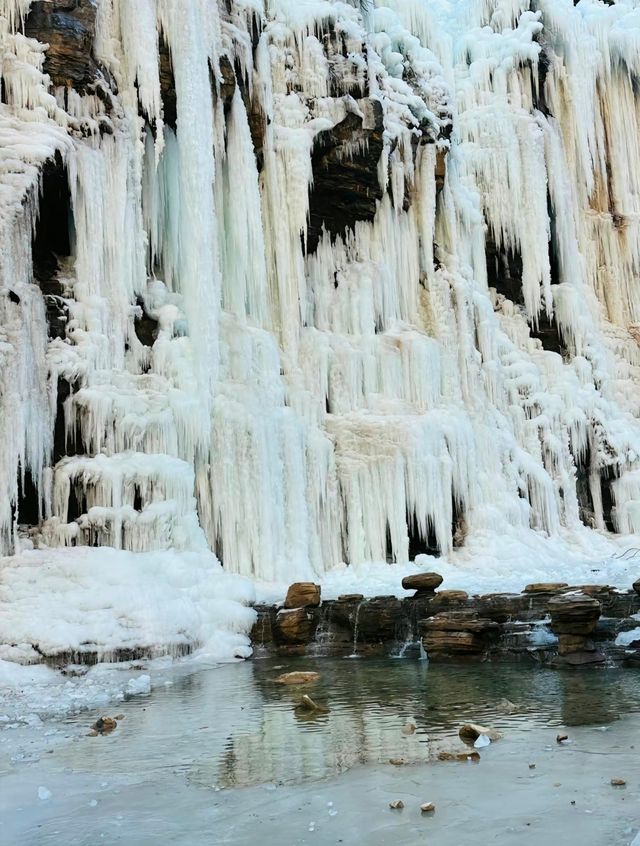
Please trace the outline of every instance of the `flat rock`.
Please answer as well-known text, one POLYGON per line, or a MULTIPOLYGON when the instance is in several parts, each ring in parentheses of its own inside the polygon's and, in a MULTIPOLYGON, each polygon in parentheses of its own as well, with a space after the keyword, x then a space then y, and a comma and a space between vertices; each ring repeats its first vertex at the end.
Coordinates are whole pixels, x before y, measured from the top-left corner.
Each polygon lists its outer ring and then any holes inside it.
POLYGON ((432 592, 442 584, 443 578, 440 574, 433 572, 426 572, 407 576, 402 579, 402 587, 408 590, 413 589, 419 591, 423 591, 432 592))
POLYGON ((275 678, 274 682, 279 684, 294 685, 298 685, 312 683, 316 682, 320 676, 319 672, 309 671, 294 671, 292 672, 284 673, 275 678))
POLYGON ((556 592, 560 590, 566 589, 569 587, 568 583, 554 582, 550 582, 548 583, 532 583, 527 585, 524 589, 523 593, 530 594, 545 593, 556 592))
POLYGON ((466 602, 469 598, 467 592, 460 590, 444 590, 438 592, 436 595, 437 600, 450 603, 461 602, 466 602))
POLYGON ((338 596, 337 600, 341 602, 347 602, 364 601, 364 594, 354 593, 352 594, 343 594, 338 596))
POLYGON ((451 751, 443 750, 438 753, 437 757, 439 761, 466 761, 479 762, 481 755, 476 751, 451 751))
POLYGON ((431 813, 435 812, 436 805, 432 802, 429 802, 421 804, 420 809, 423 814, 431 813))
POLYGON ((314 607, 319 605, 321 600, 321 586, 311 582, 298 582, 291 585, 288 589, 284 604, 284 609, 290 609, 308 606, 314 607))

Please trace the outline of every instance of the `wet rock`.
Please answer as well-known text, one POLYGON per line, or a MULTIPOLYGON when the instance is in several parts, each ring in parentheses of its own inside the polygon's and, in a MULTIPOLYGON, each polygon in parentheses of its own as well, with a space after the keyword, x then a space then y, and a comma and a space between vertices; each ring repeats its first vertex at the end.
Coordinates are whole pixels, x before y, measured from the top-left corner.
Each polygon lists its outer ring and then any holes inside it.
POLYGON ((395 597, 378 597, 365 601, 357 607, 353 622, 355 626, 357 616, 358 636, 358 642, 364 642, 373 644, 387 641, 402 640, 404 633, 400 631, 402 619, 402 602, 395 597))
POLYGON ((487 618, 481 618, 473 612, 461 611, 450 611, 440 613, 423 621, 419 625, 422 635, 423 646, 431 660, 437 660, 450 656, 484 656, 501 631, 499 624, 487 618))
POLYGON ((24 30, 26 35, 48 45, 45 56, 44 69, 51 79, 54 86, 70 86, 82 92, 99 74, 98 66, 93 56, 93 46, 96 30, 96 20, 97 6, 92 0, 36 0, 31 5, 29 13, 25 20, 24 30))
POLYGON ((556 742, 559 744, 566 743, 569 739, 568 735, 564 734, 558 734, 556 737, 556 742))
POLYGON ((284 644, 307 644, 313 640, 317 626, 317 615, 303 607, 302 607, 288 610, 280 610, 276 616, 274 628, 274 637, 277 642, 284 644))
POLYGON ((408 576, 402 579, 402 587, 407 590, 417 590, 416 596, 423 593, 432 594, 442 584, 443 578, 440 574, 433 572, 427 572, 408 576))
POLYGON ((472 723, 466 723, 459 730, 459 736, 463 741, 472 743, 476 741, 480 736, 484 736, 488 737, 490 741, 496 741, 502 738, 502 734, 496 730, 491 728, 485 727, 481 725, 472 723))
POLYGON ((324 714, 329 712, 328 708, 315 702, 312 698, 305 694, 304 694, 295 709, 311 714, 324 714))
POLYGON ((358 602, 364 599, 364 594, 353 593, 355 594, 342 594, 337 597, 337 601, 342 602, 358 602))
POLYGON ((389 807, 392 809, 396 810, 400 810, 404 808, 404 802, 401 800, 393 800, 393 801, 389 803, 389 807))
POLYGON ((320 675, 318 672, 312 671, 291 671, 293 672, 284 673, 274 679, 274 683, 289 685, 297 685, 313 683, 319 679, 320 675))
POLYGON ((549 593, 554 593, 569 588, 568 583, 554 582, 550 582, 548 583, 535 583, 529 584, 525 587, 523 592, 526 594, 549 593))
POLYGON ((623 779, 618 777, 615 777, 611 779, 611 785, 617 787, 627 786, 626 785, 626 780, 623 779))
POLYGON ((272 620, 272 608, 268 606, 257 606, 253 608, 257 613, 257 618, 251 630, 250 637, 252 644, 260 644, 262 645, 272 643, 273 639, 272 620))
POLYGON ((92 725, 91 730, 97 735, 105 735, 111 733, 117 726, 117 720, 114 718, 102 716, 92 725))
POLYGON ((284 603, 284 609, 292 609, 306 606, 315 607, 319 605, 321 600, 321 586, 310 582, 298 582, 291 585, 288 590, 284 603))
POLYGON ((420 809, 422 814, 427 814, 435 812, 436 805, 432 802, 429 802, 421 804, 420 809))
POLYGON ((477 751, 453 751, 443 750, 438 753, 437 757, 439 761, 466 761, 479 762, 481 757, 477 751))
POLYGON ((558 636, 558 658, 556 662, 577 666, 582 664, 597 663, 603 661, 603 656, 597 652, 591 638, 596 629, 601 610, 600 603, 594 597, 578 593, 570 593, 552 598, 547 606, 551 619, 550 629, 558 636))

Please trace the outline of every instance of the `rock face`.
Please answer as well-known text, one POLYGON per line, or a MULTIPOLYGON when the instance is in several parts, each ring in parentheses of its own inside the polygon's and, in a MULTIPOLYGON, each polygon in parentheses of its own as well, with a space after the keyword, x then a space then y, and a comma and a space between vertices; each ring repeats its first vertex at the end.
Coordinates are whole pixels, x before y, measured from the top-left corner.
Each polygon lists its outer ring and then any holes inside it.
POLYGON ((405 577, 402 581, 402 587, 407 590, 412 589, 417 591, 417 595, 422 593, 429 594, 433 594, 443 581, 443 577, 439 574, 434 572, 426 572, 405 577))
POLYGON ((497 638, 500 630, 499 624, 489 619, 479 617, 475 612, 459 611, 451 611, 438 614, 421 623, 423 646, 431 660, 440 660, 444 657, 455 656, 484 657, 493 641, 497 638))
POLYGON ((599 601, 593 597, 582 594, 567 594, 563 596, 556 596, 549 601, 548 608, 551 618, 551 629, 558 637, 558 652, 561 662, 572 664, 598 662, 604 660, 603 656, 597 652, 591 638, 595 631, 601 611, 601 607, 599 601))
POLYGON ((54 86, 70 86, 82 91, 98 76, 98 66, 93 57, 93 44, 95 36, 97 6, 92 0, 37 0, 31 4, 29 13, 25 20, 25 34, 49 45, 46 54, 44 69, 50 76, 54 86))
POLYGON ((284 609, 290 609, 308 606, 313 607, 320 605, 321 597, 321 590, 320 586, 311 582, 299 582, 291 585, 288 590, 284 604, 284 609))
POLYGON ((365 119, 354 113, 350 113, 337 125, 318 134, 312 155, 313 185, 310 196, 308 239, 307 244, 308 252, 315 252, 323 227, 333 235, 343 234, 359 220, 372 220, 375 214, 377 203, 383 195, 378 176, 378 164, 383 148, 383 115, 380 103, 375 100, 364 100, 358 103, 365 119))

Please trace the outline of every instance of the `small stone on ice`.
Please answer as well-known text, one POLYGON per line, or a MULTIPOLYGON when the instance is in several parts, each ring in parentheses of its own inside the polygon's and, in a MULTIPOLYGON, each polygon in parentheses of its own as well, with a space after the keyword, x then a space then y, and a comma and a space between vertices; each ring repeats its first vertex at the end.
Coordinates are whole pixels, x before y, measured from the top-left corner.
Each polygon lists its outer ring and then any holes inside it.
POLYGON ((568 735, 562 734, 558 734, 556 738, 557 743, 562 744, 560 743, 565 743, 569 741, 569 739, 568 735))
POLYGON ((624 786, 626 785, 626 781, 624 779, 620 778, 612 778, 611 781, 611 785, 614 786, 624 786))
POLYGON ((38 796, 40 800, 48 800, 52 795, 50 790, 43 786, 39 786, 38 789, 38 796))
POLYGON ((435 812, 435 804, 432 802, 428 802, 421 805, 420 809, 423 814, 435 812))
POLYGON ((395 809, 400 810, 404 808, 404 802, 401 800, 394 800, 388 804, 391 809, 395 809))
POLYGON ((536 764, 535 763, 531 763, 527 766, 529 766, 529 769, 534 769, 536 768, 536 764))

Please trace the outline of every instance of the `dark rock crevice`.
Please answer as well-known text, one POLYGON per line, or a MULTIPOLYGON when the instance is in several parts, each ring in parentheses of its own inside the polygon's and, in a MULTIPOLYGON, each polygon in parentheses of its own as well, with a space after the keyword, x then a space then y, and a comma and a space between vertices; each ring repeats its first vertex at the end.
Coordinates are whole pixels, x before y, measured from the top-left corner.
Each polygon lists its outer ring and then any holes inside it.
POLYGON ((377 100, 360 102, 365 119, 351 112, 339 123, 331 129, 320 132, 317 136, 312 154, 313 181, 309 199, 309 221, 307 241, 308 253, 314 253, 324 228, 333 238, 355 228, 356 221, 372 221, 383 194, 378 177, 378 163, 383 150, 383 117, 382 106, 377 100))

